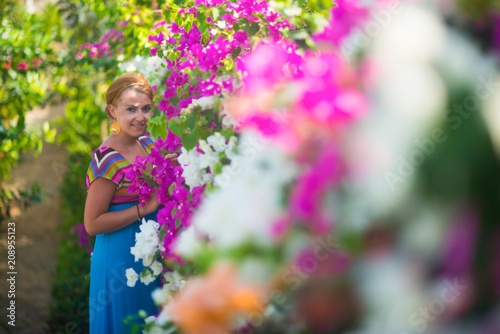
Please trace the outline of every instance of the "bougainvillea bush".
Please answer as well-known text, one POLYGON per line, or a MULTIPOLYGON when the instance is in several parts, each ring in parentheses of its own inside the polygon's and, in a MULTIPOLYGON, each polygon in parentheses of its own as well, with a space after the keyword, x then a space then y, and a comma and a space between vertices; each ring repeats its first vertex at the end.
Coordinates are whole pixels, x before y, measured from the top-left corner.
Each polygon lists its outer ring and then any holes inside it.
MULTIPOLYGON (((500 215, 489 205, 498 195, 485 196, 484 180, 498 165, 478 115, 447 110, 474 94, 467 70, 454 77, 461 63, 448 61, 454 54, 483 60, 476 45, 445 24, 444 18, 458 14, 454 5, 424 7, 417 2, 371 1, 301 2, 218 1, 172 2, 153 5, 157 18, 139 40, 149 53, 121 66, 150 73, 157 97, 157 114, 148 124, 156 146, 148 158, 138 158, 128 177, 134 181, 129 190, 139 193, 143 204, 156 192, 161 206, 157 221, 144 221, 131 253, 148 267, 141 273, 127 270, 127 285, 146 284, 160 278, 164 285, 151 296, 162 307, 159 315, 145 315, 145 332, 186 333, 291 333, 330 332, 397 333, 432 330, 451 333, 467 322, 473 332, 478 328, 495 329, 495 301, 484 293, 486 286, 497 292, 498 263, 492 255, 497 251, 498 230, 493 227, 500 215), (493 269, 478 271, 489 279, 476 278, 472 260, 482 255, 493 269), (469 163, 481 152, 481 169, 469 163), (178 164, 164 157, 173 152, 178 154, 178 164), (450 180, 451 171, 459 171, 461 180, 450 180), (144 169, 148 161, 154 166, 150 173, 144 169), (476 237, 487 245, 480 249, 476 237), (160 254, 163 262, 154 260, 160 254)), ((489 181, 496 185, 498 180, 491 175, 489 181)))
MULTIPOLYGON (((148 158, 138 159, 128 177, 134 181, 130 191, 138 192, 145 203, 156 190, 161 205, 157 222, 143 222, 143 226, 153 226, 159 238, 153 243, 142 238, 151 234, 144 231, 137 235, 137 243, 131 253, 151 267, 140 273, 128 271, 128 285, 147 284, 156 276, 164 280, 163 289, 155 294, 156 302, 167 305, 160 317, 148 318, 149 326, 176 326, 182 331, 195 333, 257 325, 241 315, 260 318, 273 310, 269 292, 289 289, 276 282, 269 284, 281 271, 300 270, 308 262, 299 260, 312 251, 304 240, 324 237, 327 244, 323 257, 329 258, 336 249, 328 237, 336 223, 331 196, 346 175, 341 149, 342 135, 367 109, 359 71, 347 63, 339 53, 338 44, 344 36, 331 37, 327 26, 307 37, 306 48, 290 37, 295 28, 289 20, 265 1, 211 2, 198 1, 195 6, 180 8, 178 20, 164 20, 156 24, 149 38, 151 56, 164 59, 165 77, 164 85, 152 87, 163 97, 158 104, 162 115, 151 121, 156 147, 148 158), (210 306, 213 296, 207 295, 200 301, 198 297, 211 283, 220 293, 222 308, 210 306), (158 251, 166 260, 163 270, 152 260, 158 251), (172 152, 178 152, 179 167, 163 157, 172 152), (148 160, 154 167, 150 174, 144 171, 148 160)), ((348 3, 340 15, 366 16, 366 12, 348 3)), ((348 260, 343 253, 338 263, 333 258, 328 260, 342 270, 348 260)))

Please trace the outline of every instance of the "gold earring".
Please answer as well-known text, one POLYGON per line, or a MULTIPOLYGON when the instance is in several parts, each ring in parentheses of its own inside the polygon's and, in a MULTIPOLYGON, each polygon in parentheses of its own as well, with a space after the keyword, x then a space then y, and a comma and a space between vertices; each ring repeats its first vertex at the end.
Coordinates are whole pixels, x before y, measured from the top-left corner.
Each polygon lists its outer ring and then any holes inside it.
POLYGON ((116 120, 114 119, 113 119, 110 127, 111 133, 114 135, 118 135, 120 131, 120 127, 116 120))

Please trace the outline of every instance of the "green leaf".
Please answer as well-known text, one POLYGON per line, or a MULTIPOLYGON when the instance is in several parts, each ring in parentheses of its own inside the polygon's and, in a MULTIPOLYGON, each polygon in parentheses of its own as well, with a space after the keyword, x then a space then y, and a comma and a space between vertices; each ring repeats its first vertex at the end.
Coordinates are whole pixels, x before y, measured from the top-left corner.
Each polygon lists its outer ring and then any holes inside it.
POLYGON ((171 196, 173 193, 174 187, 175 189, 175 185, 176 184, 172 183, 169 188, 168 191, 171 196))
POLYGON ((188 128, 191 130, 193 130, 196 124, 199 114, 197 112, 193 111, 192 111, 188 120, 188 128))
POLYGON ((161 229, 159 235, 159 239, 162 240, 163 240, 165 236, 166 236, 168 232, 164 229, 161 229))
POLYGON ((185 129, 185 127, 182 121, 177 117, 172 119, 169 122, 168 127, 172 133, 173 133, 179 137, 182 137, 183 132, 185 129))
POLYGON ((163 11, 163 15, 166 21, 166 22, 170 22, 171 9, 166 9, 164 10, 163 11))
POLYGON ((200 139, 206 140, 209 136, 213 134, 213 130, 209 129, 208 129, 205 127, 197 127, 196 130, 198 133, 200 137, 200 139))
POLYGON ((260 29, 260 27, 258 23, 257 22, 253 22, 250 27, 249 32, 250 36, 254 36, 260 29))
POLYGON ((241 52, 242 51, 241 46, 238 46, 238 48, 232 50, 232 54, 233 58, 239 57, 238 56, 241 52))
POLYGON ((219 16, 219 10, 215 7, 213 7, 212 10, 213 17, 215 21, 217 21, 219 16))
POLYGON ((184 27, 187 33, 188 31, 188 34, 191 29, 193 24, 194 23, 190 20, 189 20, 185 23, 184 27))
POLYGON ((198 23, 199 21, 201 25, 205 24, 206 25, 207 16, 204 12, 200 11, 197 13, 197 17, 198 23))
POLYGON ((208 122, 212 122, 214 118, 215 110, 213 109, 209 109, 205 110, 205 112, 206 118, 208 122))
POLYGON ((206 44, 207 44, 210 39, 210 31, 207 29, 202 35, 203 39, 203 43, 206 44))
POLYGON ((215 175, 220 174, 222 173, 222 169, 223 165, 219 163, 220 164, 215 164, 213 168, 213 174, 215 175))
POLYGON ((151 132, 152 136, 155 138, 166 138, 167 134, 167 115, 163 115, 159 117, 153 117, 149 122, 148 128, 151 132))
POLYGON ((197 144, 199 138, 199 134, 195 131, 191 132, 182 136, 182 143, 186 150, 188 150, 188 151, 194 148, 197 144))

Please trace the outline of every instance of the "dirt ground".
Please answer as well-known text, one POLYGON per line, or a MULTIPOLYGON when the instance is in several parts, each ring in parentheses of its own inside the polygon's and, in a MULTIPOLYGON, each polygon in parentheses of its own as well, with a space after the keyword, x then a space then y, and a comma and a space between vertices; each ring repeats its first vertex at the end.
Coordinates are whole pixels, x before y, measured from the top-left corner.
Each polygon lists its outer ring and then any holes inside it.
MULTIPOLYGON (((12 179, 7 183, 17 187, 27 189, 37 180, 46 199, 25 209, 15 208, 11 211, 15 225, 16 249, 16 276, 15 285, 16 325, 12 333, 50 333, 47 323, 51 299, 52 278, 56 267, 58 246, 58 237, 55 232, 62 220, 58 187, 61 183, 64 170, 61 166, 66 166, 66 151, 61 146, 45 143, 41 154, 36 159, 32 153, 25 153, 13 172, 12 179)), ((7 278, 7 263, 6 238, 7 222, 3 222, 0 233, 0 295, 1 321, 5 323, 9 320, 6 316, 6 308, 9 302, 7 298, 8 285, 7 278)), ((60 105, 35 110, 27 116, 27 123, 38 127, 45 121, 63 114, 64 106, 60 105)), ((0 326, 0 334, 4 331, 0 326)))

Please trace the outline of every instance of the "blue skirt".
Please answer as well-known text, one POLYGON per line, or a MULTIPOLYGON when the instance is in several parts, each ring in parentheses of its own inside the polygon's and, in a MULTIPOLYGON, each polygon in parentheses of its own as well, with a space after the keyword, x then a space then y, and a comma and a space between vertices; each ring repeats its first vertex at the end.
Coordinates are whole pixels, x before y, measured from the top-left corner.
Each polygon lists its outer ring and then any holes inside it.
MULTIPOLYGON (((146 311, 148 315, 158 314, 159 310, 154 304, 151 293, 162 284, 158 278, 147 286, 138 280, 133 288, 127 286, 126 269, 133 268, 139 276, 143 269, 142 260, 135 262, 135 258, 130 252, 130 248, 135 245, 135 233, 140 232, 140 220, 137 221, 117 231, 97 235, 91 260, 90 277, 89 312, 90 334, 110 333, 119 334, 132 332, 133 327, 145 322, 137 315, 140 310, 146 311), (135 319, 124 324, 124 319, 132 315, 135 319)), ((137 205, 135 203, 110 205, 108 212, 119 211, 137 205)), ((146 220, 156 220, 157 211, 145 216, 146 220)))

